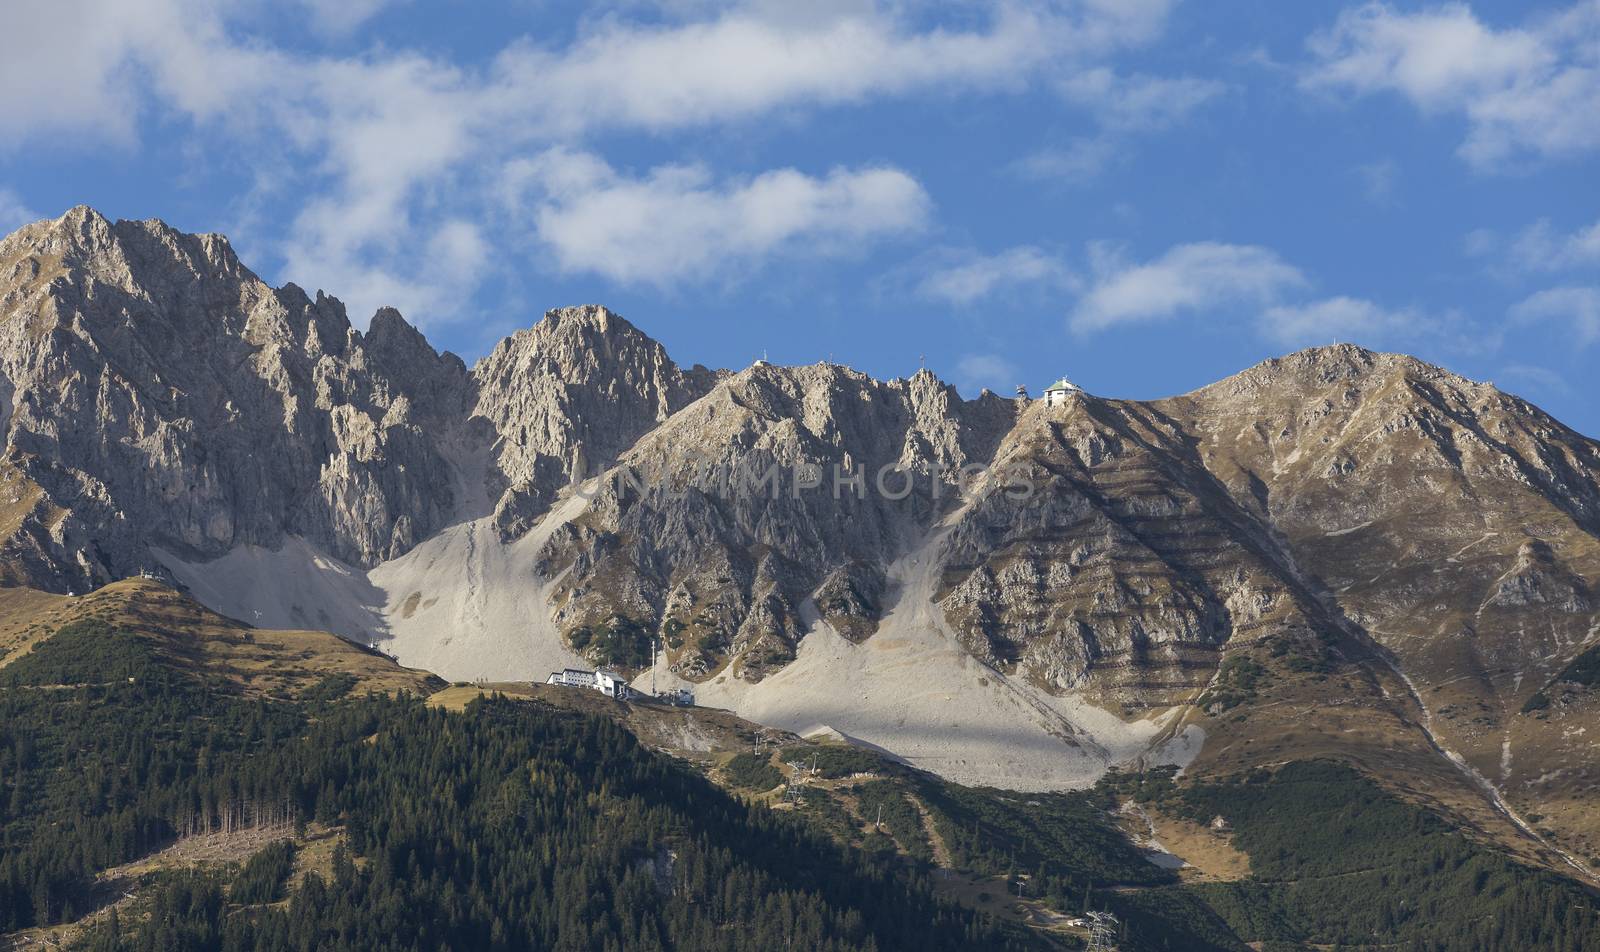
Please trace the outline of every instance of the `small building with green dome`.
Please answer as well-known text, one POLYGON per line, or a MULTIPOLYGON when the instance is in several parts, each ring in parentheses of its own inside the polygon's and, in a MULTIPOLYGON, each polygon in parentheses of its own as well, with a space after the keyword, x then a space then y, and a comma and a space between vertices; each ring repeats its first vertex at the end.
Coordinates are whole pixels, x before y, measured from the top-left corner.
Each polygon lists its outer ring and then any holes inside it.
POLYGON ((1065 377, 1061 377, 1056 383, 1049 386, 1044 392, 1044 401, 1047 407, 1065 404, 1070 395, 1083 392, 1080 388, 1065 377))

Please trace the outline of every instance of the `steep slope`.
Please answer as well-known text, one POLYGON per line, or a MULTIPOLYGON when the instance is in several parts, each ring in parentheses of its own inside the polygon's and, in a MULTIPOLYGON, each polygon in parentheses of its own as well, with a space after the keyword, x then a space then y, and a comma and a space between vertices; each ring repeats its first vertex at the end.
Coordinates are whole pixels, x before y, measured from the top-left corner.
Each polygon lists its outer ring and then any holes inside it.
POLYGON ((1186 396, 1146 403, 1078 395, 1059 407, 959 394, 928 372, 884 382, 836 365, 754 366, 736 374, 678 367, 659 344, 604 307, 557 308, 468 369, 386 308, 358 333, 334 298, 267 286, 241 265, 223 240, 76 210, 0 241, 0 578, 76 592, 158 565, 215 612, 276 629, 326 629, 456 679, 532 679, 564 664, 613 664, 644 678, 655 640, 666 648, 655 678, 694 686, 702 699, 799 732, 829 726, 950 776, 1033 788, 1086 783, 1115 763, 1168 760, 1216 770, 1249 767, 1261 743, 1285 760, 1306 749, 1375 764, 1385 748, 1404 751, 1403 783, 1488 812, 1557 815, 1574 851, 1600 852, 1600 812, 1554 808, 1585 789, 1591 714, 1564 672, 1600 633, 1600 449, 1520 400, 1408 358, 1337 346, 1290 355, 1186 396))
POLYGON ((543 554, 549 573, 563 575, 556 592, 558 621, 570 644, 603 641, 601 660, 636 665, 652 636, 662 639, 674 670, 701 679, 732 662, 738 675, 754 681, 793 658, 808 603, 839 630, 858 640, 871 635, 884 602, 885 566, 918 541, 954 490, 962 465, 984 464, 1013 413, 1009 403, 990 397, 969 404, 929 373, 884 383, 834 364, 787 368, 759 365, 730 378, 626 452, 619 466, 594 482, 584 517, 555 533, 543 554))
POLYGON ((995 479, 981 486, 939 556, 945 573, 937 599, 969 647, 981 658, 1057 690, 1092 686, 1136 707, 1189 699, 1215 672, 1224 646, 1274 635, 1308 652, 1332 626, 1287 570, 1266 526, 1236 504, 1205 470, 1181 426, 1146 405, 1077 395, 1055 408, 1037 403, 1028 408, 1000 447, 995 469, 1020 476, 1026 493, 995 479))
POLYGON ((289 535, 301 536, 352 562, 368 564, 397 555, 447 523, 454 511, 451 467, 430 441, 418 403, 439 419, 467 381, 461 361, 406 344, 399 316, 389 311, 374 322, 376 349, 370 352, 334 298, 309 298, 293 285, 271 290, 240 263, 223 237, 182 235, 157 221, 112 223, 82 206, 59 219, 30 225, 0 242, 0 420, 5 432, 4 466, 34 501, 0 544, 18 574, 40 587, 88 587, 153 566, 143 547, 149 542, 194 559, 214 558, 241 544, 277 546, 289 535))
POLYGON ((190 560, 209 560, 244 545, 274 549, 296 537, 349 564, 365 567, 396 557, 460 518, 498 512, 497 525, 509 537, 525 531, 586 457, 603 466, 641 434, 708 388, 715 376, 702 368, 682 373, 658 345, 601 307, 562 309, 505 341, 472 374, 454 354, 440 354, 392 308, 378 311, 365 334, 353 329, 340 302, 319 292, 314 300, 292 284, 273 290, 242 265, 222 236, 181 234, 158 221, 113 223, 81 206, 59 219, 29 225, 0 242, 0 428, 7 438, 0 473, 9 485, 0 519, 0 547, 10 577, 45 587, 85 588, 156 565, 146 546, 190 560))
POLYGON ((711 388, 718 375, 699 366, 683 372, 660 345, 602 306, 554 309, 533 327, 504 338, 472 371, 479 393, 474 415, 488 422, 496 435, 495 460, 505 488, 495 507, 495 525, 506 540, 523 534, 546 509, 559 489, 595 470, 607 467, 641 436, 711 388))
POLYGON ((139 638, 156 651, 162 663, 208 684, 214 690, 248 697, 297 698, 317 691, 360 694, 366 692, 428 694, 440 689, 444 682, 427 672, 402 667, 386 656, 357 647, 324 631, 252 628, 220 616, 161 582, 140 578, 117 581, 84 596, 64 596, 18 587, 0 588, 0 669, 27 657, 31 649, 67 627, 89 623, 105 624, 139 638))
MULTIPOLYGON (((1382 646, 1396 670, 1403 672, 1438 741, 1529 813, 1546 813, 1590 784, 1588 742, 1570 719, 1561 723, 1568 738, 1548 737, 1519 710, 1600 633, 1595 587, 1600 578, 1600 448, 1522 400, 1407 357, 1377 354, 1347 345, 1297 353, 1156 407, 1195 434, 1197 454, 1240 504, 1271 526, 1309 587, 1344 617, 1344 625, 1382 646)), ((1582 822, 1584 856, 1600 852, 1599 825, 1582 822)))

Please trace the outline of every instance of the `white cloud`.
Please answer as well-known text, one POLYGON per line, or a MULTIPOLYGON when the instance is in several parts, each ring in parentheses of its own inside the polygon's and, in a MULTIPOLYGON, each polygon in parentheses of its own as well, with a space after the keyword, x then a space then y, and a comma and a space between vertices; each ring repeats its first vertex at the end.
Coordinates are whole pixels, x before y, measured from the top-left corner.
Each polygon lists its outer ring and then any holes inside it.
POLYGON ((1021 370, 1012 362, 995 354, 969 354, 962 357, 957 364, 955 379, 958 389, 972 397, 983 388, 1002 394, 1010 393, 1022 379, 1021 370))
POLYGON ((373 17, 385 7, 391 4, 394 0, 298 0, 310 13, 314 27, 324 34, 336 36, 347 34, 373 17))
POLYGON ((923 279, 917 287, 921 295, 959 305, 968 305, 1005 288, 1040 284, 1060 286, 1072 282, 1071 272, 1060 259, 1034 246, 1018 246, 993 255, 974 255, 935 267, 923 279))
POLYGON ((1096 278, 1070 315, 1070 326, 1081 334, 1121 325, 1170 319, 1185 314, 1217 314, 1219 319, 1252 328, 1261 338, 1283 347, 1321 346, 1345 340, 1381 347, 1427 340, 1464 351, 1494 350, 1500 340, 1497 334, 1462 335, 1463 317, 1454 311, 1433 312, 1413 307, 1393 309, 1366 299, 1345 296, 1305 299, 1304 293, 1311 283, 1302 271, 1265 247, 1207 242, 1176 246, 1154 261, 1130 265, 1100 248, 1091 248, 1096 278))
POLYGON ((1570 327, 1575 346, 1585 347, 1600 341, 1600 287, 1567 286, 1539 291, 1511 308, 1511 318, 1517 324, 1564 324, 1570 327))
POLYGON ((1547 219, 1541 219, 1526 228, 1515 237, 1510 248, 1511 260, 1524 271, 1552 271, 1593 267, 1600 267, 1600 221, 1567 234, 1558 233, 1547 219))
POLYGON ((1262 338, 1287 348, 1354 341, 1378 347, 1427 340, 1462 351, 1490 351, 1499 346, 1499 334, 1460 334, 1466 320, 1456 311, 1431 311, 1414 307, 1390 308, 1366 299, 1344 296, 1309 299, 1305 293, 1312 283, 1303 272, 1270 249, 1261 246, 1203 242, 1175 246, 1154 261, 1130 264, 1103 246, 1090 246, 1093 280, 1070 314, 1071 329, 1083 334, 1121 325, 1154 322, 1187 314, 1212 315, 1235 326, 1251 327, 1262 338))
POLYGON ((19 196, 11 189, 0 187, 0 236, 6 235, 25 224, 38 220, 42 217, 27 207, 19 196))
POLYGON ((1500 237, 1491 229, 1479 228, 1473 230, 1465 235, 1462 242, 1462 247, 1466 254, 1476 257, 1484 257, 1497 253, 1500 247, 1500 237))
POLYGON ((1460 150, 1465 159, 1479 168, 1494 168, 1524 156, 1565 157, 1600 150, 1600 5, 1584 0, 1563 13, 1516 28, 1497 29, 1485 24, 1464 4, 1448 4, 1416 12, 1402 12, 1385 3, 1368 3, 1342 13, 1332 28, 1311 38, 1309 45, 1316 61, 1302 74, 1302 85, 1312 89, 1366 94, 1398 92, 1426 114, 1461 114, 1469 128, 1460 150))
POLYGON ((110 0, 56 0, 50 3, 14 5, 6 10, 6 30, 0 33, 0 85, 7 93, 0 105, 0 136, 16 142, 34 135, 70 130, 79 135, 130 142, 147 92, 166 106, 199 119, 213 119, 265 85, 284 80, 290 58, 262 47, 232 43, 217 9, 199 0, 148 0, 139 4, 110 0))
POLYGON ((1189 77, 1166 78, 1141 75, 1121 76, 1107 67, 1085 69, 1059 79, 1056 86, 1065 101, 1090 110, 1100 127, 1095 135, 1075 138, 1062 146, 1040 149, 1012 163, 1008 170, 1024 179, 1058 184, 1079 185, 1094 180, 1121 155, 1132 150, 1130 139, 1137 134, 1147 134, 1170 128, 1225 91, 1223 83, 1189 77))
POLYGON ((1256 246, 1204 242, 1176 246, 1159 258, 1145 264, 1127 265, 1101 250, 1097 254, 1096 277, 1089 291, 1080 299, 1071 316, 1071 326, 1079 332, 1091 332, 1123 324, 1155 321, 1190 312, 1243 304, 1261 306, 1275 302, 1284 292, 1306 285, 1304 274, 1268 249, 1256 246))
POLYGON ((1341 296, 1300 304, 1272 306, 1262 313, 1259 326, 1264 336, 1286 346, 1322 345, 1340 341, 1369 343, 1413 339, 1439 330, 1443 323, 1440 319, 1415 309, 1389 309, 1367 300, 1341 296))
POLYGON ((791 169, 770 171, 749 179, 717 180, 708 169, 698 165, 657 167, 641 178, 622 175, 593 154, 551 150, 537 159, 515 162, 508 173, 508 189, 531 197, 537 236, 563 271, 598 273, 621 283, 669 284, 759 268, 767 258, 780 252, 827 254, 859 248, 865 242, 922 228, 931 205, 920 184, 896 168, 836 169, 819 178, 791 169))
POLYGON ((509 93, 538 90, 534 105, 540 121, 570 135, 594 127, 674 128, 753 116, 787 105, 851 103, 936 86, 1015 87, 1073 37, 1067 25, 1019 6, 1003 6, 988 30, 971 32, 907 32, 893 19, 871 10, 784 23, 739 9, 712 20, 653 29, 613 21, 566 50, 548 51, 523 43, 508 49, 498 60, 496 86, 509 93))
POLYGON ((1512 234, 1505 235, 1489 229, 1477 229, 1464 236, 1463 249, 1469 256, 1484 259, 1489 272, 1504 280, 1515 281, 1534 275, 1600 269, 1600 221, 1568 231, 1556 228, 1548 219, 1540 219, 1512 234))
POLYGON ((1075 139, 1062 148, 1045 149, 1034 152, 1013 163, 1010 170, 1015 174, 1030 181, 1076 185, 1084 184, 1098 177, 1114 160, 1119 150, 1119 144, 1110 136, 1075 139))
POLYGON ((1167 128, 1185 119, 1202 105, 1222 94, 1225 88, 1221 82, 1191 77, 1164 78, 1142 75, 1120 76, 1105 66, 1080 71, 1062 79, 1057 88, 1068 101, 1091 109, 1105 129, 1115 132, 1142 132, 1167 128))
MULTIPOLYGON (((443 318, 475 270, 429 265, 428 239, 448 220, 464 216, 482 226, 503 218, 498 171, 515 157, 561 145, 580 150, 586 137, 613 130, 666 130, 745 121, 782 110, 857 103, 897 96, 1018 89, 1089 67, 1119 49, 1148 41, 1163 25, 1171 0, 1004 0, 951 26, 929 26, 916 5, 854 0, 798 5, 767 0, 730 6, 674 1, 667 21, 634 22, 614 11, 581 23, 576 40, 560 48, 513 40, 484 70, 467 70, 424 55, 380 48, 346 58, 286 51, 244 33, 252 5, 206 0, 62 0, 9 11, 0 41, 0 141, 14 147, 38 136, 68 134, 136 146, 140 116, 155 112, 225 137, 265 190, 240 204, 258 208, 291 193, 302 209, 280 247, 286 277, 312 286, 325 280, 362 317, 380 304, 396 304, 424 323, 443 318)), ((646 254, 645 240, 618 222, 606 228, 584 215, 605 202, 639 201, 646 210, 728 208, 766 201, 766 211, 736 220, 759 240, 776 228, 763 253, 796 247, 791 237, 900 229, 921 191, 904 174, 884 168, 815 179, 783 170, 738 185, 684 184, 685 171, 657 170, 645 182, 613 181, 596 193, 563 195, 541 224, 565 262, 582 262, 587 242, 626 244, 640 265, 598 265, 600 272, 645 280, 702 273, 729 245, 703 227, 676 228, 668 236, 710 244, 646 254), (860 216, 833 226, 785 221, 784 214, 861 214, 878 201, 891 217, 870 229, 860 216)), ((298 0, 324 31, 347 30, 378 11, 385 0, 298 0)))

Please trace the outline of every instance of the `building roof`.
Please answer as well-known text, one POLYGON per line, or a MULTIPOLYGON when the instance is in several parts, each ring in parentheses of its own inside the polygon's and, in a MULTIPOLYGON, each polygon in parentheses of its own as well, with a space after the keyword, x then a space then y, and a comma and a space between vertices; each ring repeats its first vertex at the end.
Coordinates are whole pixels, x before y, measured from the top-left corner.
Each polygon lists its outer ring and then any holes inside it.
POLYGON ((1062 377, 1057 382, 1046 388, 1045 393, 1063 391, 1076 391, 1082 389, 1069 381, 1066 377, 1062 377))

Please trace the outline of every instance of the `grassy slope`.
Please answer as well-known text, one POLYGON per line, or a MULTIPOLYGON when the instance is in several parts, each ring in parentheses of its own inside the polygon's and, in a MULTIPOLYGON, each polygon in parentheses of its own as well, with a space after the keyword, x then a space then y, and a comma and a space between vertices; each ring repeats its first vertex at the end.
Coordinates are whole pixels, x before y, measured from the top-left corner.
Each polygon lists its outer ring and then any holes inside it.
POLYGON ((98 619, 151 638, 160 653, 175 666, 251 696, 293 696, 332 674, 355 678, 353 690, 392 693, 402 689, 425 695, 443 686, 443 682, 431 674, 401 667, 384 657, 325 632, 255 629, 213 613, 158 581, 131 579, 113 583, 83 596, 61 596, 18 587, 0 589, 0 668, 25 655, 32 645, 64 625, 87 619, 98 619))
MULTIPOLYGON (((1213 915, 1185 892, 1174 908, 1174 895, 1099 815, 1113 803, 1085 795, 1023 797, 950 785, 867 750, 809 743, 763 730, 726 712, 620 704, 595 694, 537 685, 494 685, 489 689, 620 721, 649 745, 710 766, 724 764, 766 732, 782 749, 771 748, 770 763, 791 782, 789 762, 819 754, 819 771, 802 806, 786 806, 836 838, 867 850, 899 852, 915 866, 946 871, 937 878, 946 895, 974 908, 1066 936, 1052 911, 1077 911, 1084 888, 1149 891, 1168 905, 1143 911, 1124 900, 1123 911, 1161 931, 1197 919, 1214 932, 1213 915), (1008 896, 1020 878, 1026 896, 1008 896), (885 806, 884 827, 876 828, 878 806, 885 806)), ((1527 839, 1513 836, 1441 757, 1419 744, 1416 725, 1404 705, 1383 696, 1404 691, 1359 667, 1336 667, 1325 675, 1292 671, 1262 646, 1255 654, 1265 669, 1241 702, 1215 715, 1193 714, 1211 737, 1192 774, 1216 779, 1260 765, 1332 756, 1385 779, 1385 790, 1445 815, 1470 818, 1463 826, 1475 840, 1504 848, 1521 861, 1555 866, 1527 839)), ((352 680, 352 690, 433 692, 429 704, 459 711, 485 688, 447 685, 324 633, 251 630, 206 611, 159 583, 131 579, 76 599, 14 588, 0 589, 0 645, 12 648, 0 666, 16 659, 43 634, 74 620, 101 619, 136 630, 154 645, 165 662, 246 696, 297 697, 326 685, 330 673, 352 680)), ((1209 838, 1193 818, 1154 808, 1158 838, 1181 827, 1190 850, 1209 838)), ((1211 881, 1237 881, 1244 861, 1237 841, 1209 836, 1222 864, 1211 881)), ((1228 937, 1218 933, 1212 947, 1231 948, 1228 937)), ((239 859, 222 843, 219 854, 239 859)), ((782 788, 765 798, 779 803, 782 788)))
MULTIPOLYGON (((314 812, 302 802, 302 821, 314 813, 360 826, 368 841, 388 830, 396 815, 392 807, 421 803, 415 791, 435 788, 438 778, 427 773, 435 769, 488 771, 453 777, 454 790, 485 801, 461 812, 460 822, 502 835, 507 816, 520 822, 566 822, 564 816, 519 809, 503 815, 501 798, 520 784, 559 794, 572 822, 609 824, 612 813, 633 817, 604 835, 628 838, 646 826, 673 841, 686 858, 703 855, 712 863, 733 864, 741 874, 764 875, 748 862, 773 862, 774 889, 795 898, 805 889, 811 925, 859 937, 862 921, 874 929, 889 927, 896 916, 916 918, 925 907, 931 917, 906 923, 922 931, 942 929, 925 888, 909 878, 902 883, 913 904, 871 902, 856 912, 847 907, 857 883, 864 903, 872 890, 901 890, 853 863, 818 838, 772 838, 773 821, 751 812, 665 758, 652 754, 590 715, 497 702, 475 705, 457 716, 430 712, 412 702, 383 702, 370 696, 326 705, 322 701, 274 700, 249 689, 217 692, 216 667, 191 665, 189 656, 158 636, 119 629, 91 616, 68 624, 0 677, 13 718, 8 736, 28 727, 24 720, 43 729, 38 749, 17 760, 29 795, 11 799, 11 829, 0 852, 0 867, 10 860, 11 847, 41 837, 73 837, 58 820, 78 802, 90 814, 110 816, 118 808, 96 806, 103 790, 122 800, 133 797, 147 816, 164 816, 163 792, 103 780, 117 775, 130 746, 96 728, 140 720, 135 732, 149 731, 175 766, 154 776, 183 785, 192 770, 205 785, 211 768, 256 770, 256 783, 281 778, 317 803, 314 812), (103 779, 82 792, 62 780, 66 774, 87 772, 103 779), (360 784, 341 786, 327 782, 353 768, 371 775, 360 784), (529 755, 543 758, 526 777, 518 766, 529 755), (659 810, 683 810, 676 820, 640 803, 661 800, 659 810), (283 724, 268 723, 250 712, 280 712, 283 724), (763 845, 763 855, 755 858, 741 836, 763 845), (834 903, 842 917, 831 918, 818 904, 834 903), (287 772, 251 762, 294 764, 287 772), (249 727, 232 743, 235 725, 249 727), (463 717, 459 729, 443 722, 463 717), (394 731, 385 730, 386 719, 394 720, 394 731), (399 797, 387 808, 384 797, 399 797), (237 754, 220 749, 239 745, 237 754)), ((233 833, 225 829, 176 841, 156 830, 143 850, 125 851, 118 867, 91 857, 88 870, 106 870, 96 886, 79 877, 64 906, 55 904, 52 919, 65 907, 70 920, 126 891, 135 897, 119 905, 119 920, 142 931, 156 926, 148 900, 161 902, 176 870, 194 865, 222 872, 223 883, 234 879, 226 868, 243 862, 281 836, 293 836, 298 846, 291 865, 276 863, 273 884, 305 882, 305 871, 328 866, 326 845, 340 836, 319 822, 298 830, 291 823, 233 833)), ((505 844, 488 852, 522 870, 551 860, 548 850, 530 849, 508 859, 505 844)), ((632 856, 645 847, 633 843, 618 860, 603 849, 585 864, 621 862, 631 890, 637 885, 632 856)), ((95 921, 79 921, 65 928, 36 929, 10 940, 70 939, 95 921)), ((462 847, 474 841, 469 831, 454 827, 450 833, 422 828, 417 833, 462 847)), ((788 913, 787 907, 761 910, 767 928, 780 927, 788 913)), ((666 903, 668 916, 693 918, 703 906, 666 903)), ((455 928, 487 930, 489 924, 474 909, 455 928)), ((965 922, 986 934, 986 927, 968 914, 951 913, 950 923, 965 922)), ((309 697, 332 678, 320 671, 318 680, 299 696, 309 697)), ((566 845, 589 840, 564 834, 556 838, 566 845)), ((345 917, 381 912, 359 907, 345 917)), ((615 914, 626 917, 639 910, 618 908, 615 914)), ((395 887, 380 878, 376 885, 390 891, 395 887)), ((101 841, 92 829, 82 835, 101 841)), ((288 803, 269 797, 261 803, 288 803)))

